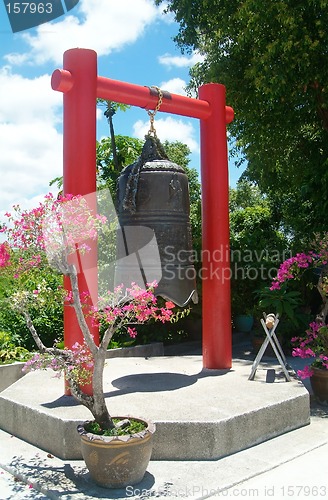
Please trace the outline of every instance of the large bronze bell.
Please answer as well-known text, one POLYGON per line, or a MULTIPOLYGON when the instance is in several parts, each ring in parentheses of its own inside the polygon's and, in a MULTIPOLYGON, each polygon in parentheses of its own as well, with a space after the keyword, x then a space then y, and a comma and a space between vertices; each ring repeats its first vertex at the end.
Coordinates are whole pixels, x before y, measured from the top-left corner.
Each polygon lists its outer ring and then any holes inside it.
POLYGON ((117 191, 117 213, 121 228, 118 232, 117 245, 117 262, 115 272, 115 284, 129 287, 133 281, 143 287, 155 280, 159 283, 155 293, 183 307, 192 299, 194 303, 198 301, 196 287, 196 273, 192 263, 192 240, 189 213, 190 209, 188 179, 184 169, 169 160, 160 142, 156 136, 147 135, 141 155, 136 162, 126 167, 122 172, 118 180, 117 191))

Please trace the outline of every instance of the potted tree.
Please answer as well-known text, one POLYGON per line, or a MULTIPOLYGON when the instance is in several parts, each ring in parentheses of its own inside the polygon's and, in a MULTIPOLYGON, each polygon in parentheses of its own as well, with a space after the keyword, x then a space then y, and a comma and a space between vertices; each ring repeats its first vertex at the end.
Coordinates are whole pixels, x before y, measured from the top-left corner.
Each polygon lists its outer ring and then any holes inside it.
POLYGON ((26 370, 50 368, 59 373, 64 373, 72 395, 80 403, 90 410, 93 420, 78 427, 82 445, 82 453, 92 478, 99 484, 106 487, 118 487, 135 484, 143 478, 150 459, 152 447, 152 437, 156 425, 138 418, 112 417, 108 411, 103 392, 103 372, 108 345, 116 330, 125 326, 132 338, 136 335, 135 325, 143 323, 151 319, 162 322, 171 321, 183 314, 173 312, 175 305, 168 301, 160 307, 154 294, 156 283, 151 283, 143 290, 135 284, 125 290, 120 286, 93 305, 90 300, 90 296, 86 290, 80 290, 77 268, 72 257, 77 258, 89 250, 89 241, 97 239, 98 233, 106 222, 105 218, 94 213, 82 196, 67 196, 56 199, 48 194, 43 202, 36 209, 23 211, 16 205, 13 215, 7 214, 10 224, 2 226, 1 232, 7 236, 7 242, 0 244, 0 268, 4 276, 14 271, 17 281, 17 290, 7 300, 11 307, 22 314, 39 351, 25 366, 26 370), (41 339, 33 320, 31 310, 39 310, 51 301, 65 300, 74 310, 84 339, 74 344, 71 348, 47 347, 41 339), (54 289, 43 280, 36 289, 29 289, 28 275, 46 267, 50 267, 68 278, 71 285, 71 291, 67 292, 61 287, 54 289), (95 342, 92 327, 96 325, 102 325, 103 333, 99 343, 95 342), (125 459, 116 460, 117 453, 125 459))

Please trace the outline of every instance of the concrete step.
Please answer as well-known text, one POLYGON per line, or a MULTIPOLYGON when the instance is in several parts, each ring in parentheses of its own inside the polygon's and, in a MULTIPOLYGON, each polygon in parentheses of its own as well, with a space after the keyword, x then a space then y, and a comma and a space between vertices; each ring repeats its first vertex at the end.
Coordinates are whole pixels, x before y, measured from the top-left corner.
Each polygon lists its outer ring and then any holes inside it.
POLYGON ((24 376, 24 372, 22 372, 22 368, 26 364, 22 362, 15 362, 11 364, 0 365, 0 392, 4 390, 15 382, 19 379, 24 376))
MULTIPOLYGON (((148 358, 109 359, 104 374, 104 388, 108 407, 112 415, 144 417, 153 420, 157 425, 152 460, 206 460, 224 457, 308 424, 310 420, 309 393, 294 376, 291 382, 286 382, 280 367, 271 359, 260 365, 254 381, 248 381, 252 362, 249 356, 234 357, 232 370, 207 370, 202 368, 202 356, 192 354, 181 356, 164 356, 148 358), (267 382, 267 370, 275 370, 275 381, 267 382)), ((0 428, 58 457, 65 459, 81 459, 80 440, 75 427, 85 420, 92 418, 88 410, 78 404, 70 397, 63 395, 63 380, 53 378, 53 371, 29 373, 0 394, 0 428)))

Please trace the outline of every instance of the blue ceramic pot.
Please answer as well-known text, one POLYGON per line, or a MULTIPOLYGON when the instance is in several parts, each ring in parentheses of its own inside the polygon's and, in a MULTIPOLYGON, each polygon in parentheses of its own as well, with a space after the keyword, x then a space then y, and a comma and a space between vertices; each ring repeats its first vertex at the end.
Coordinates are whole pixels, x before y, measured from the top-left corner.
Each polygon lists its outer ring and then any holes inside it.
POLYGON ((234 325, 236 329, 237 332, 250 332, 253 326, 254 320, 253 316, 249 315, 236 315, 234 319, 234 325))

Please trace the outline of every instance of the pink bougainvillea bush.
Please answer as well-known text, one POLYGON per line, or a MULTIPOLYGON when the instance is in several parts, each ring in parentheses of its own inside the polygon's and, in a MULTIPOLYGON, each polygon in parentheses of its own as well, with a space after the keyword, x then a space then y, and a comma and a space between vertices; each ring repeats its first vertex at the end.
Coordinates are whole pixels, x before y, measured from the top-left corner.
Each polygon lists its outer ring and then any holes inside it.
POLYGON ((317 288, 322 300, 321 308, 316 316, 315 321, 311 322, 308 328, 303 336, 298 336, 291 339, 293 347, 292 355, 304 359, 312 359, 312 363, 296 373, 303 379, 313 376, 313 367, 324 369, 328 369, 328 326, 327 322, 328 318, 328 232, 323 235, 317 235, 313 245, 314 249, 306 253, 299 253, 283 262, 278 269, 277 275, 273 281, 271 286, 271 290, 279 290, 283 283, 288 283, 289 280, 298 279, 306 269, 312 268, 317 270, 319 277, 318 276, 317 288))
POLYGON ((25 366, 25 370, 44 369, 52 368, 57 375, 64 373, 72 394, 80 403, 86 406, 102 429, 112 429, 115 425, 107 408, 103 392, 103 372, 108 344, 117 330, 125 327, 130 337, 134 338, 137 334, 136 326, 152 319, 160 322, 175 321, 184 314, 180 311, 174 311, 175 304, 168 302, 159 305, 154 294, 157 283, 149 283, 144 290, 134 283, 127 290, 121 286, 90 304, 88 291, 79 289, 78 271, 74 264, 78 259, 71 259, 73 254, 82 255, 90 250, 90 246, 98 237, 99 232, 106 223, 106 218, 95 213, 83 196, 67 196, 54 199, 52 195, 47 195, 37 208, 30 210, 23 210, 18 206, 14 207, 13 213, 6 213, 8 221, 0 230, 7 240, 0 244, 0 271, 4 276, 13 273, 17 280, 17 289, 8 300, 11 307, 22 314, 39 351, 25 366), (30 314, 30 307, 39 307, 41 312, 45 304, 53 301, 63 300, 74 309, 83 337, 83 343, 76 342, 71 348, 46 347, 40 337, 30 314), (24 277, 38 268, 48 267, 68 277, 71 285, 71 290, 68 294, 61 286, 56 292, 48 287, 46 283, 41 283, 32 291, 24 290, 24 277), (98 346, 89 326, 91 320, 91 327, 102 325, 104 332, 98 346), (92 394, 84 392, 82 387, 91 383, 92 394))
POLYGON ((300 357, 303 359, 312 359, 311 365, 306 367, 302 370, 298 370, 298 375, 303 379, 313 376, 313 366, 322 369, 328 369, 328 328, 327 324, 318 322, 311 322, 304 336, 295 337, 290 340, 294 346, 292 353, 292 355, 296 357, 300 357))

